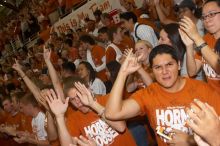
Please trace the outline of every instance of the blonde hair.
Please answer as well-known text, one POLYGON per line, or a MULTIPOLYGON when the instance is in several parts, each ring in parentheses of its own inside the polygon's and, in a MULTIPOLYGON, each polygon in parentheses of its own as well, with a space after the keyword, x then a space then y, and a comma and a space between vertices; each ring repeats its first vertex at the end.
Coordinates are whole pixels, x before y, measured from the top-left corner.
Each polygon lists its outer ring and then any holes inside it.
POLYGON ((151 43, 149 41, 145 40, 140 40, 136 42, 135 45, 141 43, 145 45, 149 48, 152 49, 153 47, 151 43))

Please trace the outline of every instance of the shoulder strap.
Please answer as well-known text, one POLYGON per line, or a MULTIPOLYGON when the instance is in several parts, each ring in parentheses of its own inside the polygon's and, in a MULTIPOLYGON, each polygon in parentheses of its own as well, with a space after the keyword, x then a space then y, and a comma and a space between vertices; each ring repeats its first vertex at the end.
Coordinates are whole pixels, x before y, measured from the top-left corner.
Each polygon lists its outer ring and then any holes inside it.
POLYGON ((138 38, 137 31, 138 27, 141 25, 146 25, 144 24, 137 24, 137 26, 135 28, 135 37, 139 40, 141 40, 139 36, 138 38))

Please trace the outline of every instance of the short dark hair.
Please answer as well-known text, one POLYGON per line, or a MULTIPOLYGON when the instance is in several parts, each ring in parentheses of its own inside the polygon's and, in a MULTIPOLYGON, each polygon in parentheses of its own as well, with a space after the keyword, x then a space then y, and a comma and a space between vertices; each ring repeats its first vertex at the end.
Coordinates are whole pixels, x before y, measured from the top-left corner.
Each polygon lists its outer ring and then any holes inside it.
POLYGON ((114 82, 116 79, 121 66, 121 64, 115 60, 114 61, 110 61, 110 62, 106 64, 106 68, 109 70, 110 74, 111 81, 114 82))
POLYGON ((95 45, 95 40, 89 35, 82 35, 79 40, 85 43, 87 43, 91 45, 95 45))
POLYGON ((74 63, 70 62, 64 62, 62 65, 62 69, 68 72, 70 72, 74 73, 76 69, 76 67, 74 63))
POLYGON ((114 37, 113 39, 113 36, 115 32, 116 34, 119 27, 115 26, 113 26, 109 28, 108 32, 108 36, 111 41, 113 41, 114 37))
POLYGON ((104 26, 105 27, 101 27, 98 31, 98 33, 107 33, 108 31, 108 27, 104 26))
POLYGON ((131 19, 132 19, 135 24, 137 21, 137 16, 132 12, 125 12, 120 14, 120 19, 124 19, 128 21, 131 19))
POLYGON ((72 47, 73 41, 70 39, 66 39, 64 42, 64 44, 66 44, 70 47, 72 47))
POLYGON ((95 16, 101 17, 100 16, 102 15, 102 11, 98 9, 96 9, 93 14, 95 16))
POLYGON ((180 59, 178 57, 177 50, 172 47, 172 46, 164 44, 160 45, 159 45, 153 48, 149 55, 149 60, 150 66, 152 69, 153 63, 153 59, 158 55, 167 54, 171 55, 171 56, 177 63, 180 59))

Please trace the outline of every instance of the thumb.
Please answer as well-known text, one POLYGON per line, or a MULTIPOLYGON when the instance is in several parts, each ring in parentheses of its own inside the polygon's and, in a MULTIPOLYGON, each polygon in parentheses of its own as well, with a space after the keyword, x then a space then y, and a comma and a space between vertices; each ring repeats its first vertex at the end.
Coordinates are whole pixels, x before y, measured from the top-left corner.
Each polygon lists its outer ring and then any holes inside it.
POLYGON ((65 105, 68 105, 69 101, 69 97, 68 96, 65 100, 65 105))

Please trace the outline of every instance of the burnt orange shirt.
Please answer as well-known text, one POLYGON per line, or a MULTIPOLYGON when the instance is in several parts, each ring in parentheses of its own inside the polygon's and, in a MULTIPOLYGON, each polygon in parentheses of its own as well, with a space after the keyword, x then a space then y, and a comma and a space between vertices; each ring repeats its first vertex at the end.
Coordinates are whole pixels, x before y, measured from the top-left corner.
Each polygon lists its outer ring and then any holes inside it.
MULTIPOLYGON (((200 55, 199 58, 203 63, 203 69, 204 71, 209 85, 213 88, 220 94, 220 74, 217 74, 211 66, 206 62, 204 58, 202 58, 201 54, 197 54, 195 55, 200 55)), ((217 40, 214 37, 214 36, 208 33, 204 36, 204 40, 205 40, 209 47, 215 51, 215 45, 217 40)))
MULTIPOLYGON (((78 136, 82 135, 86 137, 86 135, 88 135, 94 139, 97 143, 99 145, 108 146, 106 145, 117 146, 134 146, 136 145, 128 129, 123 133, 119 133, 113 129, 102 120, 100 118, 96 112, 91 111, 85 114, 79 111, 75 111, 67 120, 67 127, 69 131, 72 136, 78 136)), ((97 98, 98 102, 103 105, 107 102, 108 96, 101 96, 97 98)))
MULTIPOLYGON (((202 101, 202 102, 206 102, 210 105, 214 107, 218 114, 220 113, 220 109, 219 105, 220 103, 219 98, 220 100, 220 95, 216 92, 204 82, 187 78, 184 78, 186 82, 183 88, 179 91, 175 93, 166 92, 158 83, 153 83, 147 88, 138 91, 130 96, 139 104, 141 111, 141 115, 147 115, 150 123, 151 127, 155 130, 160 127, 161 127, 169 131, 173 128, 182 130, 190 133, 191 129, 187 126, 185 122, 187 118, 186 109, 194 99, 198 99, 202 101)), ((156 136, 158 144, 158 146, 168 146, 159 136, 156 136)))

